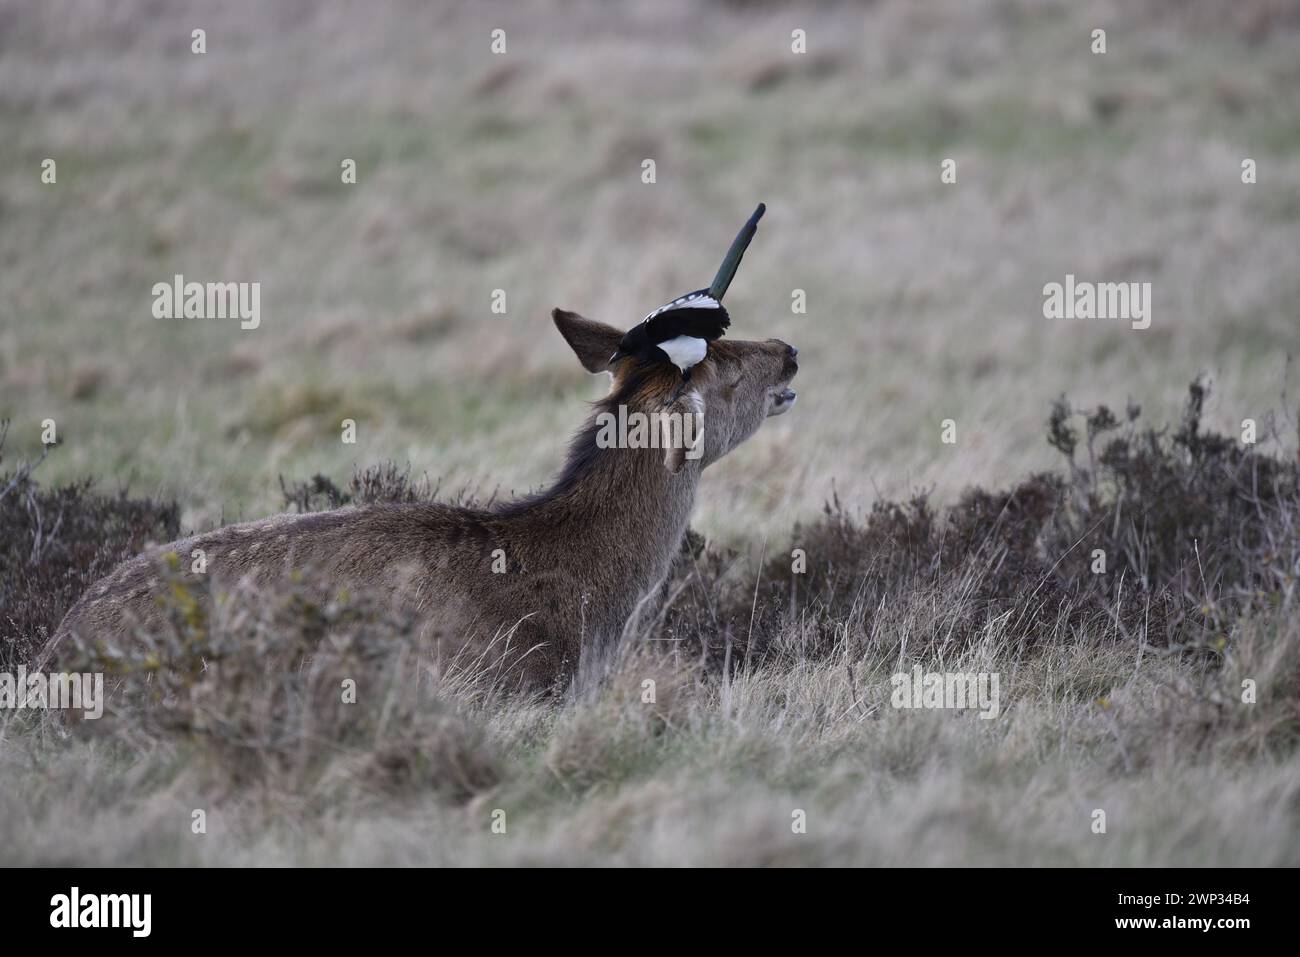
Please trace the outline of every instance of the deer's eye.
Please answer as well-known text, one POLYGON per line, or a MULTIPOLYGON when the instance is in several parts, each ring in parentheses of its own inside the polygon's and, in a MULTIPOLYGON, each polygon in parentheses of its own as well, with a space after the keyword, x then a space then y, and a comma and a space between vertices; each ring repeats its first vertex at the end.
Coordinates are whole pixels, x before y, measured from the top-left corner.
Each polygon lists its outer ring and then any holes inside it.
POLYGON ((743 378, 743 375, 737 375, 734 381, 729 384, 728 389, 733 390, 738 387, 741 382, 743 378))

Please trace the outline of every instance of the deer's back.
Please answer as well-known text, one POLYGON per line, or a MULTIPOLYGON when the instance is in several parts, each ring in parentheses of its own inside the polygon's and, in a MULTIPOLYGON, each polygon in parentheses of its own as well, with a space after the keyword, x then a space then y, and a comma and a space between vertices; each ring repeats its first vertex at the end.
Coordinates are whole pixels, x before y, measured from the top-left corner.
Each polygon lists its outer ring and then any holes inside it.
MULTIPOLYGON (((571 611, 564 583, 547 580, 556 573, 535 562, 533 576, 501 574, 521 571, 530 554, 530 545, 509 522, 487 513, 432 502, 353 507, 301 515, 285 515, 229 526, 152 548, 126 561, 90 587, 65 618, 42 656, 43 663, 56 659, 68 635, 129 640, 134 630, 159 626, 162 615, 158 599, 166 585, 168 562, 180 576, 209 575, 214 593, 240 585, 266 586, 295 571, 314 584, 388 601, 418 614, 425 626, 455 643, 470 641, 472 632, 488 637, 527 619, 519 641, 531 641, 556 630, 571 611)), ((557 648, 535 657, 553 661, 557 648)))

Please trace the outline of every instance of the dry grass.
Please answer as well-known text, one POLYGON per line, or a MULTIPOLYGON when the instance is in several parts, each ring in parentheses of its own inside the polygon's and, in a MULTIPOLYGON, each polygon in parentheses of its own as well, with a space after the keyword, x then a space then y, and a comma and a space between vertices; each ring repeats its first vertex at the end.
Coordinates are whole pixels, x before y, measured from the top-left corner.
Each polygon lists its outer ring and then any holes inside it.
MULTIPOLYGON (((888 669, 864 664, 852 679, 842 659, 745 672, 724 685, 699 674, 679 674, 661 658, 637 656, 599 699, 564 705, 459 699, 451 688, 429 689, 418 730, 397 726, 369 754, 337 747, 308 780, 285 775, 231 779, 229 756, 206 738, 84 740, 39 745, 31 729, 5 728, 6 773, 23 782, 0 797, 6 863, 680 864, 1295 865, 1300 772, 1293 745, 1278 748, 1273 731, 1283 725, 1293 739, 1299 634, 1292 608, 1285 617, 1252 622, 1238 635, 1224 669, 1190 677, 1183 664, 1123 647, 1081 649, 1064 643, 1028 659, 982 647, 944 660, 946 668, 993 667, 1004 676, 1004 715, 991 723, 974 716, 893 710, 886 702, 888 669), (1234 699, 1240 674, 1260 681, 1260 703, 1248 711, 1234 699), (635 692, 651 674, 668 696, 649 706, 635 692), (207 835, 188 832, 195 807, 209 813, 207 835), (1108 833, 1091 834, 1092 811, 1107 811, 1108 833), (794 811, 807 812, 807 834, 791 832, 794 811), (496 810, 506 812, 506 834, 490 831, 496 810)), ((295 743, 303 758, 321 758, 321 749, 305 737, 295 743)))
MULTIPOLYGON (((289 589, 215 595, 163 559, 159 596, 169 624, 118 646, 91 637, 70 650, 68 667, 106 673, 112 696, 104 719, 65 728, 59 718, 19 711, 0 726, 0 754, 19 785, 0 798, 0 842, 14 862, 530 864, 884 864, 1295 865, 1300 808, 1300 634, 1295 583, 1300 564, 1300 486, 1295 463, 1255 453, 1201 428, 1199 382, 1178 431, 1112 427, 1098 409, 1084 417, 1098 458, 1064 475, 1033 477, 1006 494, 974 490, 953 510, 882 503, 863 521, 832 505, 823 519, 794 532, 810 559, 807 572, 787 576, 776 556, 753 577, 741 554, 689 537, 663 593, 629 629, 618 660, 600 687, 551 697, 509 696, 496 686, 491 662, 440 662, 412 640, 410 624, 354 595, 323 592, 309 574, 289 589), (997 716, 894 708, 891 678, 919 666, 925 671, 997 673, 1001 691, 997 716), (1105 546, 1116 567, 1101 576, 1069 558, 1076 544, 1105 546), (206 835, 186 831, 195 808, 210 815, 206 835), (1096 810, 1107 813, 1106 834, 1091 831, 1096 810)), ((323 477, 284 493, 303 508, 437 495, 388 465, 358 474, 345 491, 323 477)), ((9 510, 6 527, 21 553, 41 520, 29 510, 9 510)), ((55 546, 27 576, 35 591, 69 564, 55 546)), ((85 511, 142 515, 138 503, 89 499, 85 511)), ((1053 415, 1053 439, 1071 453, 1072 415, 1053 415)), ((62 498, 31 486, 33 507, 62 498)), ((40 604, 52 627, 62 608, 40 604)))

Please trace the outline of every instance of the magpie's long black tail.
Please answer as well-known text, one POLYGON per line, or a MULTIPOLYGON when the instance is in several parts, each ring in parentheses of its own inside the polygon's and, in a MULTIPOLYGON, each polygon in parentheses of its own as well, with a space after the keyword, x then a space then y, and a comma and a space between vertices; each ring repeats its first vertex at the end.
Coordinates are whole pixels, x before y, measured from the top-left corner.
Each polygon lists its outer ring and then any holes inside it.
POLYGON ((708 291, 709 295, 720 302, 734 277, 745 251, 755 235, 758 222, 765 212, 765 204, 760 203, 753 214, 737 235, 731 246, 708 291))

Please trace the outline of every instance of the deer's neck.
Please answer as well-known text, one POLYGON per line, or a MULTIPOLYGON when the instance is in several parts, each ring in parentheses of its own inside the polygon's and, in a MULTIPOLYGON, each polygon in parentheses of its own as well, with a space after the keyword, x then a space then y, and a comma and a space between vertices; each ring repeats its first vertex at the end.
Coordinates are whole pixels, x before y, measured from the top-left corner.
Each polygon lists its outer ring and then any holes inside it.
POLYGON ((700 472, 699 463, 691 460, 675 476, 665 468, 663 449, 596 448, 594 429, 590 425, 575 438, 564 472, 551 489, 506 509, 512 520, 524 524, 538 551, 554 563, 555 568, 570 571, 579 587, 617 608, 635 601, 665 576, 689 523, 700 472))

